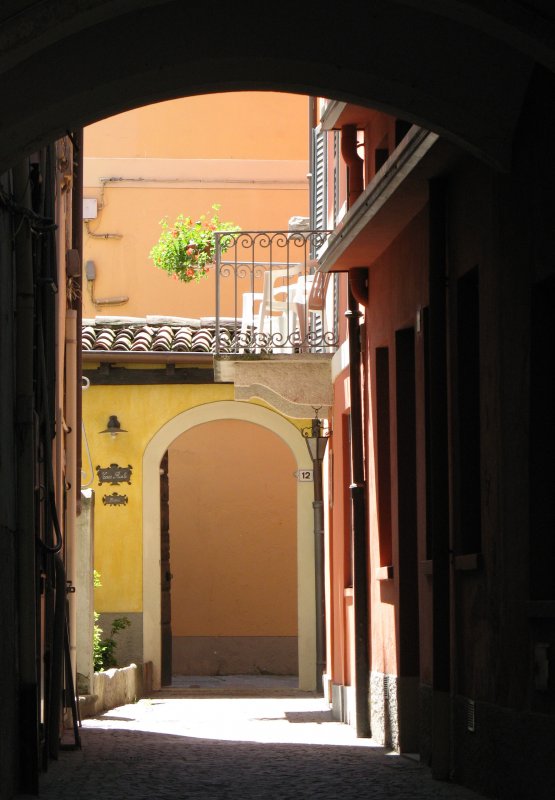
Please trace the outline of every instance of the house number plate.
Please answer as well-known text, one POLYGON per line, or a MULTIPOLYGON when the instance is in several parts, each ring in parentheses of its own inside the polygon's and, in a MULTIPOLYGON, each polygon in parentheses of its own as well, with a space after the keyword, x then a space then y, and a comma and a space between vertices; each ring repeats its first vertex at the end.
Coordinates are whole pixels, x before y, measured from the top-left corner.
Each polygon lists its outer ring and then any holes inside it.
POLYGON ((295 472, 295 476, 297 477, 298 482, 313 482, 313 469, 302 469, 295 472))

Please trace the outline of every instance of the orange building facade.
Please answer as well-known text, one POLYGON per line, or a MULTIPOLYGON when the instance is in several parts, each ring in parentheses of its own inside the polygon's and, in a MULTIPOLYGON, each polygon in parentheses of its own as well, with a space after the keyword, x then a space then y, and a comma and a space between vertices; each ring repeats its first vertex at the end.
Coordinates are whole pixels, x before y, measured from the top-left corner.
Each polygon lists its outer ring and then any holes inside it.
POLYGON ((287 230, 290 217, 308 215, 308 135, 306 131, 306 98, 286 94, 246 92, 185 98, 144 107, 97 123, 85 130, 84 198, 91 200, 94 219, 85 222, 84 263, 91 262, 83 306, 83 317, 114 315, 137 317, 153 314, 195 318, 215 316, 215 270, 198 284, 184 284, 171 280, 148 256, 160 233, 160 220, 166 217, 171 224, 179 214, 196 219, 203 214, 212 215, 212 205, 220 205, 219 220, 233 222, 243 230, 287 230))

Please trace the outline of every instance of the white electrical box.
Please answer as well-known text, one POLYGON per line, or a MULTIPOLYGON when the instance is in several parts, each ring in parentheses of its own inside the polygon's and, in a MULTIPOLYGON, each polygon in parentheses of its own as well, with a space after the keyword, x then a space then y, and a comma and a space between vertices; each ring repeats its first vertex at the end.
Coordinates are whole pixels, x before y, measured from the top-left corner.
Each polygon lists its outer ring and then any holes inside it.
POLYGON ((96 219, 98 215, 98 206, 96 198, 83 198, 83 219, 86 220, 96 219))

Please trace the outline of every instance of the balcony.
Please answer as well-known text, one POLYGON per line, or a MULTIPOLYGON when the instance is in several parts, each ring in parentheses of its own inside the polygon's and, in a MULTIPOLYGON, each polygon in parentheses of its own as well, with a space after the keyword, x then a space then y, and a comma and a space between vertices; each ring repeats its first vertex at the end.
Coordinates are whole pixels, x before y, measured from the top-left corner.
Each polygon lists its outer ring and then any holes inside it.
POLYGON ((324 247, 331 231, 238 231, 216 233, 215 267, 216 273, 216 318, 215 355, 256 356, 334 353, 338 345, 337 318, 338 314, 335 282, 317 269, 317 254, 324 247))
POLYGON ((291 417, 312 417, 314 405, 327 410, 331 404, 331 359, 339 344, 338 324, 339 314, 336 277, 319 271, 317 257, 326 244, 331 231, 240 231, 216 233, 215 267, 216 277, 216 324, 214 354, 215 381, 234 383, 236 399, 260 398, 291 417))

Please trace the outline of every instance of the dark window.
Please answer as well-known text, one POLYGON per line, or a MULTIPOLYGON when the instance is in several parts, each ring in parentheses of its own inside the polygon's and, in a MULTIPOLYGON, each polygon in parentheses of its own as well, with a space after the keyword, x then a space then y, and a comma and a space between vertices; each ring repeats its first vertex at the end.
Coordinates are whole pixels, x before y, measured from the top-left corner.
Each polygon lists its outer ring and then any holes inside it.
POLYGON ((555 277, 534 286, 532 293, 531 322, 530 416, 530 599, 535 600, 555 600, 555 366, 555 277))
POLYGON ((411 123, 400 119, 395 120, 395 147, 397 147, 401 142, 407 134, 411 127, 411 123))
POLYGON ((431 444, 430 437, 431 433, 430 390, 429 317, 429 308, 425 307, 422 314, 424 357, 424 404, 425 426, 425 479, 426 487, 425 491, 426 505, 426 525, 425 556, 427 560, 432 560, 432 500, 431 451, 431 444))
POLYGON ((377 407, 376 411, 377 475, 378 514, 380 556, 380 566, 388 566, 392 564, 391 506, 391 474, 390 451, 390 400, 389 377, 389 351, 387 347, 376 348, 376 397, 377 407))
POLYGON ((396 391, 397 457, 397 504, 399 564, 398 568, 400 629, 400 675, 419 675, 419 636, 417 546, 416 452, 415 352, 414 329, 408 328, 395 332, 396 391))
POLYGON ((457 551, 462 554, 477 553, 481 551, 481 448, 480 425, 480 371, 479 278, 478 268, 474 268, 458 280, 457 287, 457 390, 458 432, 458 492, 459 522, 457 551))
POLYGON ((379 170, 387 160, 389 156, 389 150, 384 147, 380 147, 375 150, 375 173, 379 170))

